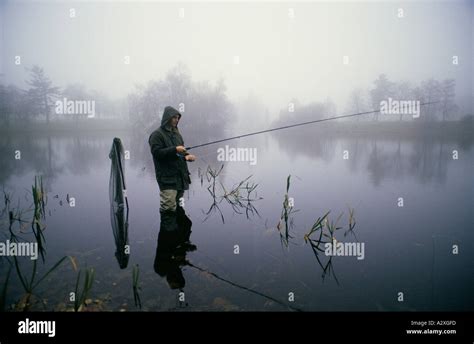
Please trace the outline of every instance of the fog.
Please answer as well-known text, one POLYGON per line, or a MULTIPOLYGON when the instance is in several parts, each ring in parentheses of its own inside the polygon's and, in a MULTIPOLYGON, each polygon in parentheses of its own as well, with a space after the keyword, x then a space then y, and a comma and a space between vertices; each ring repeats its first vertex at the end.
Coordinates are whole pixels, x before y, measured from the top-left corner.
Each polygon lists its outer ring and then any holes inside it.
MULTIPOLYGON (((37 243, 41 261, 0 252, 0 311, 279 311, 284 310, 325 311, 401 311, 413 317, 413 311, 473 311, 474 196, 472 167, 474 159, 473 62, 473 1, 360 2, 192 2, 0 1, 0 191, 4 194, 0 214, 0 238, 12 243, 37 243), (191 181, 173 215, 161 209, 172 183, 160 189, 157 180, 187 177, 178 158, 173 153, 173 145, 183 145, 197 158, 187 157, 191 181), (150 151, 149 136, 160 126, 164 106, 173 106, 181 113, 178 126, 184 142, 172 135, 150 151), (364 248, 360 255, 327 253, 322 249, 332 244, 364 248)), ((341 329, 347 322, 338 318, 334 323, 341 329)))
POLYGON ((431 78, 442 80, 450 78, 456 80, 456 96, 464 115, 472 95, 472 25, 473 3, 468 1, 454 1, 433 3, 417 2, 401 5, 394 2, 373 3, 369 2, 248 3, 210 2, 175 3, 161 2, 18 2, 6 1, 1 4, 1 81, 5 84, 14 84, 24 88, 28 73, 25 67, 39 65, 56 86, 63 87, 77 82, 116 99, 123 98, 135 90, 136 85, 163 78, 167 72, 180 63, 187 67, 193 81, 208 81, 214 85, 223 80, 228 98, 241 109, 248 100, 258 103, 263 112, 256 117, 267 120, 276 118, 279 110, 287 107, 292 98, 304 103, 332 100, 338 112, 344 111, 353 89, 367 90, 380 73, 386 74, 391 80, 416 84, 431 78), (21 56, 21 64, 15 64, 15 56, 21 56), (453 65, 453 56, 458 56, 458 65, 453 65), (403 18, 399 17, 399 8, 403 8, 403 18))

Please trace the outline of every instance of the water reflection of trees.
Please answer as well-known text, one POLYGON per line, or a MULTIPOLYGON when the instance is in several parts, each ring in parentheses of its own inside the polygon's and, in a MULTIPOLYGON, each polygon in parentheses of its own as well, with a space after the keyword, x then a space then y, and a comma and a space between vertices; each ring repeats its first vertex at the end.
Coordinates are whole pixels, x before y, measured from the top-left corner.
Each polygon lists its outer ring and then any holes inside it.
POLYGON ((153 163, 147 141, 148 137, 138 135, 132 132, 117 133, 112 132, 95 134, 85 133, 60 134, 53 136, 40 134, 36 135, 27 134, 21 135, 7 135, 0 137, 0 163, 2 167, 0 171, 0 184, 4 184, 13 176, 19 177, 32 173, 43 176, 46 187, 50 189, 51 183, 59 176, 64 174, 81 175, 89 174, 96 170, 108 170, 108 153, 111 139, 116 135, 123 138, 124 148, 130 152, 130 160, 126 160, 131 167, 154 175, 153 163), (15 151, 21 151, 21 159, 15 159, 15 151))
MULTIPOLYGON (((343 150, 349 150, 349 159, 345 164, 351 173, 360 170, 365 170, 373 184, 377 186, 387 179, 399 179, 411 177, 422 183, 432 182, 445 183, 447 177, 448 163, 453 161, 452 150, 458 150, 461 156, 472 147, 473 137, 437 137, 426 135, 408 138, 398 135, 385 136, 365 133, 334 132, 319 128, 315 129, 305 128, 300 130, 293 129, 274 134, 279 150, 288 155, 290 159, 300 156, 329 163, 342 158, 343 150)), ((49 184, 61 174, 83 175, 99 168, 107 168, 107 154, 113 133, 107 134, 86 134, 75 133, 71 135, 45 136, 28 134, 20 136, 8 135, 0 137, 0 184, 4 184, 11 176, 22 176, 28 173, 40 174, 44 176, 45 186, 49 188, 49 184), (15 160, 15 154, 17 150, 21 151, 21 160, 15 160)), ((146 137, 132 132, 122 133, 125 149, 130 151, 131 158, 127 162, 132 168, 154 174, 154 169, 146 137)))
POLYGON ((291 129, 273 134, 281 150, 288 153, 292 157, 302 156, 311 158, 312 159, 316 158, 328 163, 332 161, 335 156, 337 139, 326 134, 325 134, 323 130, 310 128, 305 128, 303 129, 291 129))
POLYGON ((43 176, 47 187, 60 175, 67 172, 76 175, 86 174, 89 173, 98 166, 106 166, 106 153, 110 140, 99 136, 93 137, 86 137, 78 135, 70 136, 33 136, 29 135, 21 136, 12 136, 8 135, 1 138, 0 157, 0 161, 2 168, 0 171, 0 183, 4 185, 11 176, 22 176, 32 172, 43 176), (15 160, 15 151, 21 151, 21 159, 15 160))
POLYGON ((372 145, 367 166, 373 184, 377 186, 385 179, 400 179, 406 177, 413 177, 420 183, 434 182, 442 184, 446 183, 448 164, 452 159, 452 154, 447 150, 448 143, 443 140, 435 140, 431 138, 422 138, 424 139, 408 142, 403 142, 399 140, 395 142, 384 142, 380 143, 375 140, 372 145))
POLYGON ((296 134, 290 130, 286 132, 282 132, 275 135, 279 149, 287 154, 292 159, 298 156, 303 156, 312 160, 319 159, 326 163, 339 159, 343 160, 343 150, 349 150, 349 158, 347 162, 348 169, 352 173, 362 168, 366 170, 373 185, 378 187, 384 180, 391 179, 399 180, 407 177, 411 177, 422 183, 433 182, 444 184, 446 181, 449 162, 453 161, 452 150, 467 151, 472 145, 473 139, 464 137, 437 137, 430 135, 419 135, 415 137, 407 138, 400 135, 393 134, 388 137, 373 133, 354 133, 332 130, 303 128, 296 134))
POLYGON ((0 161, 2 167, 0 170, 0 183, 4 183, 10 176, 21 176, 27 173, 32 172, 43 175, 45 179, 46 186, 48 187, 49 180, 62 172, 62 168, 58 164, 57 152, 55 149, 54 139, 50 137, 40 137, 27 136, 20 138, 8 135, 1 138, 0 161), (15 159, 16 151, 20 152, 19 159, 15 159))

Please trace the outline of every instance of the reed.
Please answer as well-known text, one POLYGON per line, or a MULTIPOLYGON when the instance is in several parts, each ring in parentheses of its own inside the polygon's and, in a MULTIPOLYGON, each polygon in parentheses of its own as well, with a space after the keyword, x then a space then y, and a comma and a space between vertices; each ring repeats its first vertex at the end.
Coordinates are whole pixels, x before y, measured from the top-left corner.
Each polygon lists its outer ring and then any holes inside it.
POLYGON ((76 280, 75 291, 74 307, 74 311, 77 312, 81 311, 86 305, 86 301, 91 290, 93 285, 95 272, 93 268, 85 269, 85 273, 83 285, 82 290, 79 290, 79 286, 81 278, 81 274, 82 270, 79 270, 78 275, 76 280))
POLYGON ((43 280, 59 267, 63 261, 67 259, 70 256, 65 256, 60 259, 40 278, 36 281, 37 273, 37 260, 34 260, 31 275, 29 278, 22 272, 21 267, 16 256, 13 257, 16 272, 21 284, 24 290, 25 294, 23 298, 23 310, 28 310, 29 306, 29 301, 31 297, 34 293, 36 289, 40 284, 43 280))

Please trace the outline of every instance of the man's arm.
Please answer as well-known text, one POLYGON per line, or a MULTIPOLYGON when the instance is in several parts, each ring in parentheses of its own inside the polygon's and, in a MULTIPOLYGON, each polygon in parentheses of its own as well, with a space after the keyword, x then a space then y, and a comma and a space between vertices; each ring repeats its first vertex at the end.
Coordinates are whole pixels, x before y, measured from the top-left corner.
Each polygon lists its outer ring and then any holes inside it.
POLYGON ((169 147, 165 147, 165 144, 161 136, 157 133, 153 133, 150 137, 149 139, 149 143, 152 155, 158 159, 159 160, 168 160, 176 158, 176 147, 174 146, 169 147))

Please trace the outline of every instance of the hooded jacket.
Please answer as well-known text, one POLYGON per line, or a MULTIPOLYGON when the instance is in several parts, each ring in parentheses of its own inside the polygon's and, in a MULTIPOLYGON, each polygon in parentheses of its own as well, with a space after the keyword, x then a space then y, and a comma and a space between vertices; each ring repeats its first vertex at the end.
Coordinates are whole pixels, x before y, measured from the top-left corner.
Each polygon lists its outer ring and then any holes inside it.
POLYGON ((187 190, 191 181, 189 176, 190 174, 184 156, 177 155, 176 146, 184 145, 183 139, 177 127, 173 129, 169 123, 170 119, 175 115, 179 115, 180 120, 182 116, 177 110, 168 105, 164 110, 161 122, 161 126, 150 135, 149 142, 155 168, 155 174, 160 190, 172 189, 173 190, 187 190))

